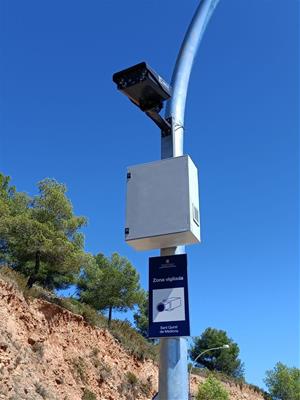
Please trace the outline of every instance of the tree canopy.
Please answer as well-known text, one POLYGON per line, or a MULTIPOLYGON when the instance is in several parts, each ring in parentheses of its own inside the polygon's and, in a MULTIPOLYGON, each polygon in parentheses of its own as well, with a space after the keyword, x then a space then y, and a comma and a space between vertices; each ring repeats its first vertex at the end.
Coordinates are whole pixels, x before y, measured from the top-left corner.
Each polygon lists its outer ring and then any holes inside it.
POLYGON ((241 378, 244 376, 244 371, 243 364, 239 358, 239 347, 232 339, 228 337, 225 331, 212 328, 208 328, 198 337, 194 338, 193 344, 190 351, 190 357, 194 360, 203 352, 206 350, 217 347, 221 347, 226 344, 229 345, 229 349, 224 349, 214 350, 207 352, 197 359, 197 364, 210 370, 222 372, 232 377, 241 378))
POLYGON ((141 294, 141 298, 139 303, 137 312, 135 312, 133 316, 134 318, 136 328, 139 333, 145 337, 149 336, 148 335, 148 317, 149 313, 148 298, 148 294, 146 291, 142 291, 141 294))
POLYGON ((38 183, 39 192, 37 196, 31 197, 23 193, 17 192, 15 188, 9 185, 9 177, 0 174, 0 262, 5 263, 29 277, 28 282, 29 287, 37 282, 50 289, 66 287, 75 281, 75 277, 79 272, 85 258, 83 250, 83 234, 79 232, 80 228, 85 225, 87 219, 74 215, 72 205, 66 194, 66 187, 53 179, 45 179, 38 183))
POLYGON ((136 270, 128 260, 114 252, 110 258, 106 257, 102 253, 94 257, 94 262, 89 263, 84 270, 79 282, 80 295, 80 299, 84 302, 92 306, 96 309, 101 311, 108 310, 109 314, 109 323, 112 318, 112 310, 125 311, 132 308, 141 301, 143 295, 139 283, 139 276, 136 270))
POLYGON ((300 369, 296 368, 290 368, 279 361, 275 366, 273 370, 267 370, 266 375, 265 382, 268 388, 270 394, 274 400, 300 400, 300 369))

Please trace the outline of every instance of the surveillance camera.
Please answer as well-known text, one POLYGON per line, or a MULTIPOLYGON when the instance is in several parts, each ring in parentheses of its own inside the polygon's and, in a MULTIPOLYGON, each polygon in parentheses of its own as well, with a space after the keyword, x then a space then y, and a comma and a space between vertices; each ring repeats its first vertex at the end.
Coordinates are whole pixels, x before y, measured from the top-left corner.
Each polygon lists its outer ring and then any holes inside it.
POLYGON ((171 298, 165 299, 157 305, 157 311, 161 312, 166 311, 172 311, 177 308, 181 306, 181 298, 179 297, 173 297, 171 298))
POLYGON ((142 62, 124 70, 118 72, 113 75, 113 81, 117 84, 117 88, 121 91, 136 105, 143 111, 146 112, 152 110, 159 112, 161 109, 164 101, 170 98, 171 94, 171 89, 169 85, 154 71, 144 62, 142 62))

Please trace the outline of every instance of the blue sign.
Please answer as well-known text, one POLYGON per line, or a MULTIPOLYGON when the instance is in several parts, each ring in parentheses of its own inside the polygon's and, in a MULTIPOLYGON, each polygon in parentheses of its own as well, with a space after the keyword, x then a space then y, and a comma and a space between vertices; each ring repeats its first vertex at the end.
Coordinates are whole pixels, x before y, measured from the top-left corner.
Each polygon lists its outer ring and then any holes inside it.
POLYGON ((188 295, 187 266, 187 254, 157 257, 151 257, 149 260, 149 337, 153 338, 162 337, 172 337, 189 336, 190 334, 188 295))

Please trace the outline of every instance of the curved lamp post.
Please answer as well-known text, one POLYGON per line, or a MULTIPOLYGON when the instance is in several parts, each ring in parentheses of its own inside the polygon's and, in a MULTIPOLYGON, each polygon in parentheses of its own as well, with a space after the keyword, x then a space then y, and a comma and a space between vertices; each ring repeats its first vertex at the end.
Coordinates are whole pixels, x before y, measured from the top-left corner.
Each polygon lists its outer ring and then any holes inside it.
POLYGON ((198 355, 195 359, 191 365, 189 372, 188 378, 189 384, 189 395, 191 395, 190 385, 192 369, 193 369, 198 359, 204 354, 211 351, 215 350, 224 349, 228 349, 230 346, 228 344, 224 344, 223 346, 211 348, 204 351, 199 354, 198 355))
MULTIPOLYGON (((119 89, 136 105, 161 128, 161 159, 182 156, 183 151, 184 120, 186 99, 191 71, 198 48, 207 25, 219 0, 200 0, 200 3, 194 15, 186 34, 179 52, 173 74, 171 83, 173 90, 171 95, 168 85, 145 63, 138 64, 128 69, 115 73, 113 79, 119 89), (168 99, 165 118, 160 117, 159 113, 162 108, 163 102, 168 99), (151 90, 142 91, 146 80, 146 86, 151 86, 151 90)), ((187 338, 181 337, 160 338, 159 395, 154 397, 163 400, 188 400, 188 395, 187 342, 187 338)), ((185 245, 160 249, 161 256, 166 256, 185 253, 185 245)))
MULTIPOLYGON (((192 68, 198 48, 207 25, 219 0, 201 0, 188 29, 179 52, 173 74, 171 84, 173 91, 171 98, 167 101, 166 116, 171 125, 171 135, 162 135, 161 140, 161 158, 177 157, 183 155, 184 118, 185 114, 185 106, 190 76, 192 68)), ((188 399, 188 390, 187 349, 187 339, 182 338, 160 338, 160 345, 159 391, 158 400, 184 400, 188 399)), ((185 252, 185 246, 180 246, 176 247, 161 249, 161 256, 180 254, 185 252)))
POLYGON ((189 82, 193 65, 199 46, 207 25, 219 0, 201 0, 199 5, 194 15, 187 31, 179 52, 176 62, 171 81, 172 95, 167 104, 166 113, 166 117, 171 119, 172 129, 172 133, 171 137, 167 136, 162 142, 162 158, 175 157, 183 155, 183 136, 184 130, 185 108, 189 82))

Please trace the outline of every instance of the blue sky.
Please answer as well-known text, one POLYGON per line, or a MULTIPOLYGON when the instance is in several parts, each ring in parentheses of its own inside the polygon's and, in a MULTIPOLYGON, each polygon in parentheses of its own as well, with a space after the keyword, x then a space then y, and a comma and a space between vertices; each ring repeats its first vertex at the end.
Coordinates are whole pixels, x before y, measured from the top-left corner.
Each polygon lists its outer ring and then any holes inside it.
MULTIPOLYGON (((186 112, 185 153, 191 156, 199 170, 200 184, 202 244, 188 247, 191 327, 192 335, 199 335, 208 326, 225 330, 239 344, 248 382, 263 386, 264 373, 279 361, 299 368, 299 57, 299 2, 295 0, 221 0, 204 36, 192 74, 186 112)), ((66 184, 76 213, 88 217, 89 225, 84 231, 86 238, 86 250, 93 253, 102 252, 108 255, 115 251, 129 258, 139 271, 143 288, 147 287, 148 256, 158 255, 158 251, 137 253, 123 242, 125 206, 125 174, 126 166, 160 159, 160 133, 153 123, 117 91, 111 79, 113 72, 145 60, 166 79, 170 80, 176 57, 187 26, 198 3, 194 0, 184 2, 135 0, 121 1, 105 0, 73 1, 3 0, 0 6, 1 51, 0 80, 1 84, 0 157, 0 170, 11 177, 18 189, 35 195, 37 182, 46 177, 53 177, 66 184)))

